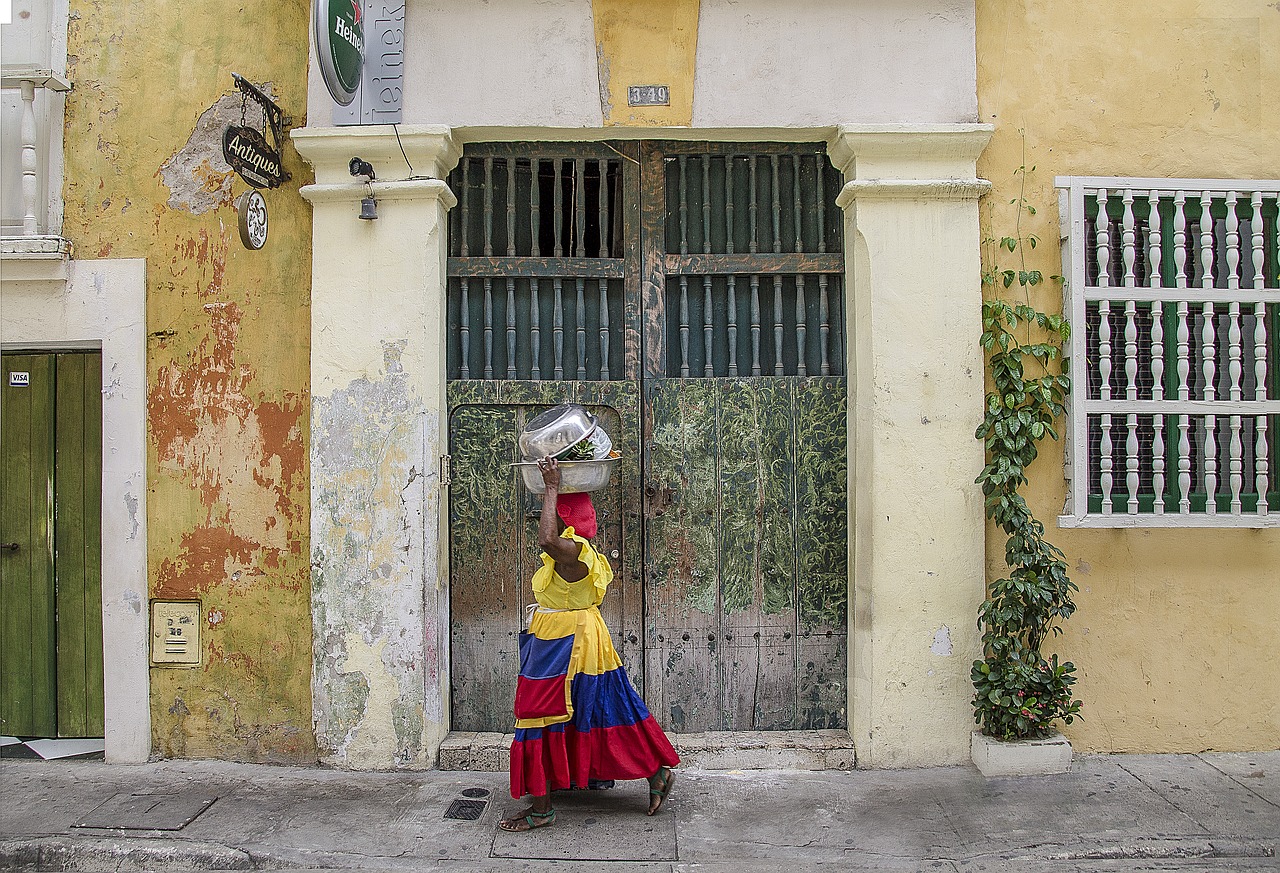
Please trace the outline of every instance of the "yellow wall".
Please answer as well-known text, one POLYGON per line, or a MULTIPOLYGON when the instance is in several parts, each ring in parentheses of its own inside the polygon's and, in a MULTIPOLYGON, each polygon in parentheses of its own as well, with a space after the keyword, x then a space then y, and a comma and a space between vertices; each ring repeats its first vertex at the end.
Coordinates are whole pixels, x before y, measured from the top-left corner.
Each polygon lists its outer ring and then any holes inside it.
MULTIPOLYGON (((1043 240, 1032 267, 1060 274, 1054 175, 1174 177, 1276 178, 1280 168, 1280 9, 1265 0, 1172 0, 1158 4, 1063 3, 1059 0, 978 0, 977 9, 979 120, 997 125, 995 137, 979 163, 979 174, 996 184, 983 212, 985 234, 1010 235, 1014 214, 1008 202, 1019 194, 1014 170, 1034 166, 1026 192, 1039 214, 1022 228, 1043 240)), ((1078 591, 1077 612, 1054 647, 1077 664, 1084 719, 1064 730, 1080 751, 1176 751, 1269 749, 1280 747, 1280 675, 1272 656, 1280 607, 1280 530, 1061 530, 1053 522, 1065 499, 1061 445, 1049 443, 1031 472, 1030 503, 1066 556, 1078 591)), ((1003 574, 1004 535, 988 530, 988 578, 1003 574)), ((1046 288, 1035 299, 1042 310, 1061 311, 1059 290, 1046 288)))
MULTIPOLYGON (((295 177, 281 189, 264 192, 271 222, 267 246, 257 253, 245 249, 238 238, 234 198, 249 187, 221 162, 221 132, 240 119, 240 98, 231 81, 232 70, 270 88, 295 125, 305 124, 308 3, 294 0, 237 9, 218 4, 172 5, 154 0, 109 5, 93 0, 71 0, 68 56, 73 90, 67 100, 65 236, 74 242, 76 259, 145 258, 147 279, 148 497, 149 597, 202 601, 203 664, 196 669, 151 669, 153 748, 164 756, 307 762, 315 759, 310 690, 311 636, 307 492, 310 253, 310 212, 297 190, 308 181, 305 165, 286 142, 284 166, 295 177)), ((250 106, 248 122, 257 125, 257 111, 250 106)))
POLYGON ((593 0, 592 6, 603 115, 605 125, 650 126, 689 126, 692 120, 694 73, 700 0, 651 0, 642 4, 620 0, 593 0), (667 85, 670 89, 670 106, 628 106, 628 88, 632 85, 667 85))

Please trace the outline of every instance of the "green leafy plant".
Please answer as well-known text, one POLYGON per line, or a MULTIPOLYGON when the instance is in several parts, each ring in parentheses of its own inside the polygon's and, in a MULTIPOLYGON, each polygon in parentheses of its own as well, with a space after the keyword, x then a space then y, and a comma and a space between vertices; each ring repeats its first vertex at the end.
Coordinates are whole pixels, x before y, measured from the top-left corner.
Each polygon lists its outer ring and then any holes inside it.
POLYGON ((1037 738, 1051 734, 1055 719, 1071 724, 1082 706, 1071 694, 1076 679, 1074 664, 1042 656, 1041 645, 1076 609, 1071 595, 1077 586, 1069 579, 1064 554, 1044 538, 1044 526, 1032 513, 1020 491, 1044 437, 1059 438, 1055 424, 1064 413, 1070 381, 1062 365, 1062 345, 1069 337, 1069 325, 1063 316, 1044 314, 1031 304, 1031 289, 1046 281, 1040 271, 1027 269, 1026 250, 1035 248, 1039 239, 1022 231, 1023 215, 1035 216, 1035 208, 1025 199, 1026 165, 1016 170, 1021 182, 1019 196, 1010 202, 1017 210, 1014 235, 987 240, 983 280, 988 292, 982 306, 982 346, 987 358, 990 383, 984 419, 975 436, 984 442, 987 463, 976 481, 983 487, 986 514, 1008 535, 1004 556, 1010 574, 989 584, 988 597, 978 611, 984 655, 972 665, 975 720, 985 735, 1004 740, 1037 738), (1002 267, 1000 257, 1018 256, 1018 269, 1002 267), (1005 299, 1020 289, 1022 301, 1005 299))

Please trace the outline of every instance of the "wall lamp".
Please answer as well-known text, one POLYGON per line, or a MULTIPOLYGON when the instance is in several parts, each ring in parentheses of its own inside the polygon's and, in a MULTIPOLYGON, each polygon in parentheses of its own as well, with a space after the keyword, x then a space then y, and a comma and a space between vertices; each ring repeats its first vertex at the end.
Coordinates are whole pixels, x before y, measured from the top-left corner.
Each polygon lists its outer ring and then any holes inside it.
POLYGON ((361 201, 361 209, 358 217, 362 220, 376 220, 378 217, 376 205, 376 200, 373 195, 372 182, 375 178, 375 171, 371 164, 357 156, 352 158, 349 163, 349 172, 354 177, 364 176, 366 181, 367 194, 361 201))

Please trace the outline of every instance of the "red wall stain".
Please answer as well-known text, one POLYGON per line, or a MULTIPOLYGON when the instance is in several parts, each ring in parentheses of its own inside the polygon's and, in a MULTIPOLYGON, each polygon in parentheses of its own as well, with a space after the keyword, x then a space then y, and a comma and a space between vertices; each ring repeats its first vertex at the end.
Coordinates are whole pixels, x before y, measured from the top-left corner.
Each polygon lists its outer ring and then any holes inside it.
POLYGON ((155 576, 156 582, 155 597, 163 599, 197 599, 202 592, 228 581, 226 570, 227 558, 232 559, 233 564, 244 566, 251 564, 259 549, 258 545, 238 537, 224 526, 202 526, 189 531, 183 536, 177 557, 163 559, 155 576))
MULTIPOLYGON (((302 536, 292 534, 283 549, 245 538, 231 529, 235 496, 225 489, 233 475, 242 494, 248 470, 254 486, 268 492, 277 516, 260 519, 260 530, 273 531, 282 520, 291 532, 310 508, 298 505, 295 497, 306 490, 306 454, 301 425, 302 404, 294 395, 285 401, 264 401, 249 395, 253 370, 235 360, 242 310, 234 302, 208 303, 203 308, 209 318, 209 332, 186 359, 160 367, 149 394, 150 437, 155 444, 161 469, 175 471, 197 488, 207 513, 201 523, 183 534, 177 554, 161 561, 155 582, 155 597, 190 597, 226 582, 226 560, 245 569, 244 584, 265 570, 284 567, 284 556, 301 554, 302 536), (223 450, 246 451, 250 456, 223 456, 223 450), (275 474, 276 457, 280 472, 275 474)), ((206 240, 188 242, 193 258, 210 251, 206 240)))

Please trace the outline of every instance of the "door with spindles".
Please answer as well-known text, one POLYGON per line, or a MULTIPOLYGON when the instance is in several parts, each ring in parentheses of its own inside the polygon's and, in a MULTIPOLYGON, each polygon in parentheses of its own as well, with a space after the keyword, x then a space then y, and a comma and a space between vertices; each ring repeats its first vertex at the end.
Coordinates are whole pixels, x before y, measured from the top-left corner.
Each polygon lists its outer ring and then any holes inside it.
POLYGON ((664 726, 677 732, 840 728, 846 725, 846 474, 842 220, 834 201, 841 182, 820 145, 644 143, 470 145, 449 181, 460 202, 450 215, 449 306, 450 505, 453 728, 509 731, 519 628, 536 558, 537 501, 525 492, 513 467, 516 435, 530 417, 556 402, 579 401, 596 413, 624 457, 609 487, 594 496, 601 523, 597 544, 613 560, 617 580, 602 608, 629 673, 664 726))

